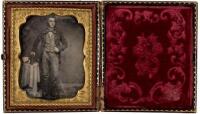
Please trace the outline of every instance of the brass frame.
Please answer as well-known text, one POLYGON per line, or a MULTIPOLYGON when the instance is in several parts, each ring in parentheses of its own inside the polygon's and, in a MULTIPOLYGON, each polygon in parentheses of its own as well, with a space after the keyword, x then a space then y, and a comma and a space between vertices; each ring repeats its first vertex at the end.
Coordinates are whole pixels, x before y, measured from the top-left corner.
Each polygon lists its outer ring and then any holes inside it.
MULTIPOLYGON (((92 110, 96 110, 96 102, 95 98, 96 94, 96 63, 96 36, 97 38, 96 31, 96 25, 94 25, 94 21, 96 24, 96 19, 92 8, 83 7, 84 3, 80 2, 16 2, 12 2, 4 1, 4 52, 3 56, 4 62, 4 100, 5 104, 4 107, 4 111, 9 112, 15 112, 30 111, 28 110, 35 111, 76 111, 80 110, 83 111, 92 110), (26 95, 25 91, 21 90, 18 83, 20 64, 19 53, 20 55, 19 29, 21 24, 25 23, 28 16, 34 15, 43 16, 51 14, 51 13, 55 13, 56 15, 65 16, 67 15, 76 17, 78 23, 82 24, 85 30, 85 38, 83 52, 85 57, 83 63, 85 74, 85 82, 83 88, 78 91, 77 95, 73 98, 67 98, 55 100, 51 101, 52 100, 46 100, 34 98, 31 98, 26 95), (40 6, 36 7, 11 7, 10 12, 11 17, 10 22, 10 26, 8 26, 7 21, 6 9, 8 3, 19 4, 32 4, 47 5, 45 8, 40 6), (59 4, 65 4, 70 7, 59 7, 59 4), (48 5, 58 5, 55 7, 49 7, 48 5), (10 43, 8 47, 7 41, 8 39, 10 43), (54 109, 57 107, 63 107, 60 109, 54 109), (27 107, 27 109, 21 108, 19 107, 27 107), (76 5, 80 5, 81 7, 77 7, 76 5), (55 107, 52 110, 51 107, 55 107), (9 55, 6 53, 10 53, 9 55)), ((85 4, 86 6, 92 4, 96 4, 96 2, 89 2, 85 4)))

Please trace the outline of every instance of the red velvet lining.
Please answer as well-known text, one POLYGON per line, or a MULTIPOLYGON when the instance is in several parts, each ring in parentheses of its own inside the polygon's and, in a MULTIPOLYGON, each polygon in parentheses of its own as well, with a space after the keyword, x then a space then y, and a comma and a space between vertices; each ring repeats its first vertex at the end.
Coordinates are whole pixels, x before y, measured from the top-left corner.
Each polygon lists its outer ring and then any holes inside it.
POLYGON ((193 14, 193 10, 191 7, 177 6, 130 6, 121 5, 121 6, 108 5, 105 10, 106 18, 106 58, 105 95, 105 104, 106 108, 137 108, 141 109, 145 108, 152 109, 191 109, 193 106, 193 73, 192 69, 193 45, 193 14))

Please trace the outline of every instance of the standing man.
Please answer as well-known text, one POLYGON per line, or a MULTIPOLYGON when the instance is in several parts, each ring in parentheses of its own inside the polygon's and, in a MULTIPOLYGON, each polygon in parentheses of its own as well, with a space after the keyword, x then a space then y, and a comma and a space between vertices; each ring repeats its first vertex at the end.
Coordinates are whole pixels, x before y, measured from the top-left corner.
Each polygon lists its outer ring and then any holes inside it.
POLYGON ((64 40, 61 34, 57 32, 55 27, 56 25, 56 21, 54 16, 52 16, 48 18, 48 28, 43 32, 37 38, 34 42, 33 47, 31 54, 31 55, 36 57, 40 64, 41 76, 41 80, 40 87, 42 91, 42 97, 46 99, 54 99, 59 98, 59 93, 62 91, 60 85, 61 81, 59 81, 58 73, 59 69, 60 58, 59 56, 61 51, 62 51, 65 49, 64 40))

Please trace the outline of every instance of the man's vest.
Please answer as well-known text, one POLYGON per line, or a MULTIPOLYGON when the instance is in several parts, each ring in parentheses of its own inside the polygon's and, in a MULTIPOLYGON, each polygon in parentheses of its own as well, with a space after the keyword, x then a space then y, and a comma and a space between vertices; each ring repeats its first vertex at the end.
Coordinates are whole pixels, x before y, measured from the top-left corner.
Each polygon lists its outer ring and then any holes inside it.
POLYGON ((56 47, 55 40, 56 35, 52 32, 49 32, 45 34, 44 39, 44 50, 47 52, 54 52, 54 48, 56 47))

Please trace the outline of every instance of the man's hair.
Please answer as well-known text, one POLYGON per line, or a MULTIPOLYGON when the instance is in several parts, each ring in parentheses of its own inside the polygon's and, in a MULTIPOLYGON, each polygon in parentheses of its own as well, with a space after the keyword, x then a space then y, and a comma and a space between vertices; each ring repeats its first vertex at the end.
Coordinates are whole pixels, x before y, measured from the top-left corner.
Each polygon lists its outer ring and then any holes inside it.
POLYGON ((49 16, 49 18, 56 18, 56 14, 55 13, 51 13, 49 16))

